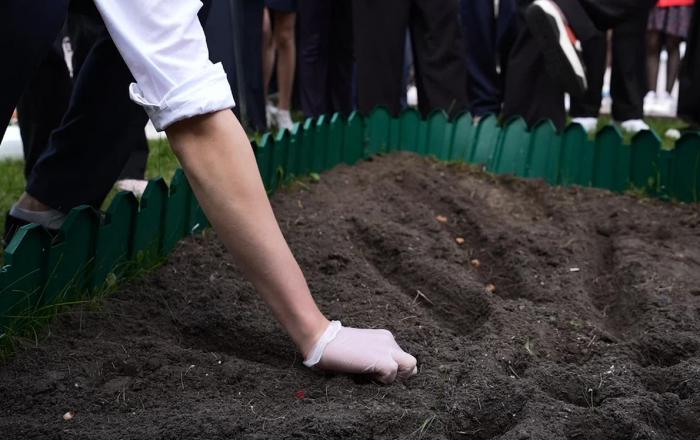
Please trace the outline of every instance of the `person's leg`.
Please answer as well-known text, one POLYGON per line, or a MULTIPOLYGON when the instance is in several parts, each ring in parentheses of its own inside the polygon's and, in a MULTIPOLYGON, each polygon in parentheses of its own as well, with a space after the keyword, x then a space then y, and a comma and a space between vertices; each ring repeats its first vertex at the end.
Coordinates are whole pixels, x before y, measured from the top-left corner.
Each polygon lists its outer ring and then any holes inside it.
MULTIPOLYGON (((231 6, 231 2, 225 1, 209 1, 207 4, 208 9, 201 10, 199 15, 206 37, 211 61, 215 63, 221 63, 228 77, 235 78, 236 74, 236 67, 234 55, 234 48, 233 27, 231 21, 232 13, 231 6)), ((229 81, 231 84, 232 93, 236 94, 235 81, 229 81)))
MULTIPOLYGON (((543 67, 544 61, 540 47, 528 27, 522 25, 520 33, 510 53, 506 75, 503 111, 503 118, 507 120, 514 117, 520 116, 531 126, 543 119, 550 119, 559 131, 565 127, 566 113, 564 105, 564 91, 561 87, 547 72, 543 67), (527 83, 527 87, 522 86, 527 83)), ((527 7, 526 3, 523 8, 527 7)))
POLYGON ((68 5, 68 0, 2 0, 0 4, 0 51, 4 60, 8 61, 0 70, 0 84, 3 88, 0 94, 0 140, 4 135, 5 131, 16 105, 26 86, 32 78, 35 70, 41 63, 49 51, 64 23, 68 5))
POLYGON ((356 59, 358 106, 361 113, 367 116, 375 106, 385 106, 395 117, 401 110, 401 96, 406 94, 402 82, 404 57, 403 52, 409 16, 410 4, 409 0, 353 0, 353 35, 356 59))
POLYGON ((410 20, 411 36, 413 47, 419 108, 424 116, 436 109, 442 109, 452 116, 468 107, 467 93, 465 79, 467 75, 464 57, 465 53, 463 36, 460 27, 458 2, 451 0, 413 0, 410 20))
POLYGON ((266 101, 268 96, 269 85, 271 80, 275 62, 275 41, 273 37, 272 30, 271 13, 268 8, 264 8, 263 15, 262 30, 263 34, 262 53, 262 70, 264 94, 266 101))
POLYGON ((307 117, 316 117, 330 112, 327 90, 330 50, 331 17, 332 3, 324 0, 298 0, 299 35, 298 82, 302 110, 307 117))
POLYGON ((296 12, 271 11, 274 18, 273 39, 277 54, 277 76, 278 98, 278 108, 283 111, 289 111, 291 108, 291 101, 296 65, 296 49, 295 38, 296 12))
POLYGON ((497 66, 496 23, 493 0, 460 0, 460 7, 462 26, 465 39, 467 74, 466 80, 471 112, 473 116, 481 116, 487 113, 500 113, 501 99, 499 95, 497 66))
POLYGON ((606 67, 607 53, 607 41, 605 33, 601 33, 598 37, 590 39, 582 44, 583 59, 587 69, 588 88, 582 97, 571 97, 569 114, 589 132, 591 132, 596 129, 602 98, 602 92, 606 67))
POLYGON ((691 126, 700 127, 700 2, 696 1, 692 9, 692 15, 687 36, 687 43, 685 55, 682 63, 679 75, 679 87, 678 116, 686 120, 691 126))
POLYGON ((661 47, 661 32, 654 30, 649 30, 647 33, 647 37, 646 41, 647 45, 646 57, 647 63, 647 87, 649 91, 656 91, 658 78, 661 47))
POLYGON ((666 93, 671 94, 679 74, 681 61, 680 48, 681 38, 676 36, 666 35, 666 47, 668 55, 667 64, 666 93))
POLYGON ((498 60, 500 67, 497 86, 498 90, 499 103, 502 108, 505 88, 505 79, 508 68, 508 63, 509 55, 517 39, 521 24, 518 19, 517 0, 499 0, 499 10, 496 27, 497 60, 498 60))
MULTIPOLYGON (((646 56, 645 35, 648 18, 648 11, 628 18, 613 29, 612 48, 611 95, 613 101, 612 110, 613 119, 620 122, 643 119, 644 115, 643 102, 647 84, 645 54, 646 56)), ((644 129, 643 124, 636 124, 638 128, 644 129)))
POLYGON ((328 75, 327 92, 330 98, 332 112, 339 112, 347 116, 353 111, 352 93, 353 71, 354 60, 353 49, 352 8, 352 0, 335 0, 332 2, 330 40, 329 68, 328 75))
POLYGON ((234 104, 227 81, 220 67, 209 62, 202 30, 195 16, 199 1, 183 0, 175 4, 166 0, 150 2, 148 11, 142 10, 138 22, 132 19, 142 5, 141 0, 96 0, 112 37, 137 81, 131 88, 132 97, 143 104, 157 128, 165 130, 174 152, 178 157, 199 202, 224 244, 300 350, 307 358, 305 364, 339 371, 372 374, 383 382, 392 382, 397 375, 407 377, 416 373, 415 359, 401 350, 389 333, 384 331, 343 328, 339 324, 330 324, 316 306, 300 268, 291 253, 274 218, 247 136, 229 108, 234 104), (148 36, 153 28, 160 30, 158 42, 149 41, 148 36))
POLYGON ((25 178, 28 178, 34 165, 46 149, 51 132, 59 126, 68 106, 72 89, 72 81, 64 57, 62 46, 63 35, 60 35, 29 83, 17 104, 18 121, 23 145, 25 178))
POLYGON ((262 30, 264 5, 263 0, 234 0, 234 25, 239 37, 236 48, 238 72, 236 72, 240 80, 241 89, 239 93, 245 103, 245 110, 246 122, 249 127, 260 132, 264 131, 267 127, 266 112, 266 105, 263 84, 263 67, 261 59, 263 34, 262 30))
MULTIPOLYGON (((75 82, 74 91, 69 107, 60 127, 52 133, 48 148, 36 164, 28 180, 26 193, 50 208, 66 213, 75 206, 86 204, 99 208, 127 163, 134 149, 145 147, 144 127, 147 121, 144 111, 129 99, 128 86, 132 80, 132 76, 106 32, 95 44, 86 59, 75 82)), ((23 198, 18 206, 32 209, 23 198)))

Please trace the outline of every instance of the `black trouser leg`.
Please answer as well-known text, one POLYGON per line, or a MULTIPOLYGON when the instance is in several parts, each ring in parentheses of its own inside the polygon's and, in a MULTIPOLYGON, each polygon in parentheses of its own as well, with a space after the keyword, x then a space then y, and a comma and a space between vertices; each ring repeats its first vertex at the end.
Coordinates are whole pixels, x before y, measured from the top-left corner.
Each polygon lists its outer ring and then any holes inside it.
POLYGON ((567 0, 580 2, 587 14, 595 25, 600 29, 608 29, 626 21, 631 17, 645 14, 656 4, 656 0, 567 0))
POLYGON ((352 92, 353 70, 354 61, 353 46, 352 0, 332 0, 333 7, 331 13, 330 56, 329 55, 328 91, 330 98, 332 112, 339 112, 347 116, 353 111, 352 92))
POLYGON ((466 71, 464 40, 460 27, 458 2, 451 0, 413 0, 413 8, 410 19, 410 27, 413 47, 419 108, 424 116, 436 109, 442 109, 453 115, 467 108, 466 71))
POLYGON ((330 112, 327 96, 330 47, 332 2, 324 0, 298 0, 299 41, 298 52, 297 76, 302 110, 307 117, 316 117, 330 112))
MULTIPOLYGON (((144 179, 149 155, 149 148, 147 140, 145 136, 144 130, 140 130, 143 135, 128 141, 130 146, 131 144, 133 149, 117 180, 130 179, 140 180, 144 179)), ((135 129, 132 133, 136 133, 135 129)))
POLYGON ((402 86, 403 64, 403 50, 412 2, 405 0, 353 0, 353 24, 355 48, 358 95, 358 106, 361 113, 367 115, 375 106, 384 106, 394 115, 398 115, 401 109, 400 100, 405 91, 402 86))
POLYGON ((32 78, 36 69, 41 63, 51 48, 64 22, 68 4, 67 0, 1 0, 0 5, 0 52, 7 63, 0 70, 0 86, 2 90, 0 94, 0 140, 4 135, 5 131, 15 107, 27 85, 32 78))
POLYGON ((582 44, 584 65, 586 66, 586 74, 588 82, 588 88, 582 97, 572 97, 570 105, 570 117, 591 117, 598 118, 600 110, 606 65, 607 55, 607 40, 605 34, 600 33, 597 37, 588 40, 582 44))
POLYGON ((58 37, 52 48, 36 71, 31 81, 25 89, 17 105, 18 119, 23 146, 25 163, 24 170, 27 179, 34 165, 46 148, 51 131, 58 127, 67 108, 72 89, 72 83, 62 50, 62 36, 58 37))
POLYGON ((87 204, 99 207, 119 175, 134 149, 133 134, 143 131, 147 118, 145 112, 128 98, 128 85, 134 80, 110 38, 106 34, 92 48, 76 79, 72 98, 61 127, 53 132, 46 152, 35 165, 28 181, 27 192, 50 207, 65 212, 78 205, 87 204))
POLYGON ((612 115, 615 121, 624 121, 632 119, 640 119, 644 118, 643 100, 646 90, 647 79, 646 68, 646 29, 648 18, 648 11, 637 14, 614 28, 612 42, 612 72, 611 81, 612 115))
POLYGON ((679 76, 679 92, 678 115, 694 125, 700 125, 700 2, 696 2, 693 8, 693 14, 684 58, 679 76))
POLYGON ((519 36, 515 43, 510 55, 506 75, 505 96, 502 116, 506 120, 518 116, 522 116, 530 127, 542 119, 550 119, 558 130, 564 129, 565 121, 564 92, 557 82, 552 80, 543 68, 544 62, 539 46, 527 28, 523 27, 519 36))
POLYGON ((496 69, 496 24, 493 1, 461 0, 461 19, 465 37, 466 55, 466 61, 468 77, 467 85, 472 114, 478 116, 488 113, 499 113, 501 105, 501 91, 499 87, 499 76, 496 69))
POLYGON ((237 83, 242 86, 239 95, 245 103, 245 114, 249 127, 261 132, 267 130, 262 73, 262 21, 264 4, 262 0, 235 0, 235 11, 241 15, 235 21, 241 25, 237 30, 240 41, 237 66, 240 71, 236 72, 242 79, 237 83))

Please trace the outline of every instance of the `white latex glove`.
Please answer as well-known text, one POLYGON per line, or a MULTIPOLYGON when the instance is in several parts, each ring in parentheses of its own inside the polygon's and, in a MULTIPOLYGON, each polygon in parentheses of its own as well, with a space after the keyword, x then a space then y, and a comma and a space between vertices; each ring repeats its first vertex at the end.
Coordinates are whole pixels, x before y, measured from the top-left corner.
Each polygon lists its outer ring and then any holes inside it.
POLYGON ((387 384, 392 382, 398 377, 404 379, 417 374, 416 358, 402 350, 396 342, 391 332, 380 329, 359 329, 347 327, 343 327, 339 321, 332 321, 305 361, 304 365, 343 373, 368 374, 378 381, 387 384))

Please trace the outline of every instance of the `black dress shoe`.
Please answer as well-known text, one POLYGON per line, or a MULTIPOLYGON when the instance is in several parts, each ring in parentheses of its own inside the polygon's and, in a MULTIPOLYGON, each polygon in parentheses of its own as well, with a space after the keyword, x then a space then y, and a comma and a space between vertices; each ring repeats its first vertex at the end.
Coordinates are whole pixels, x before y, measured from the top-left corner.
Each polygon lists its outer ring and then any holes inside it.
MULTIPOLYGON (((4 234, 3 235, 4 247, 7 247, 13 237, 20 228, 32 223, 12 215, 8 212, 6 215, 5 222, 4 234)), ((58 233, 58 230, 46 228, 46 231, 50 234, 52 238, 58 233)))

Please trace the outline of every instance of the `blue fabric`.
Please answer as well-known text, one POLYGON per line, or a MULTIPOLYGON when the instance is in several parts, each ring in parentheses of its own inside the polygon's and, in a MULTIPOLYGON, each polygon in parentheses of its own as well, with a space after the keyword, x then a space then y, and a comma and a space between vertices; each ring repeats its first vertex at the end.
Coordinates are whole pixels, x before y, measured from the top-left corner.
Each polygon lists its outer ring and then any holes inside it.
POLYGON ((507 55, 517 35, 516 10, 515 0, 501 0, 498 18, 494 18, 494 0, 461 0, 461 15, 466 44, 467 84, 468 95, 471 105, 471 111, 473 115, 483 115, 487 113, 500 113, 504 86, 503 75, 506 65, 507 55), (501 66, 501 75, 497 71, 496 66, 499 61, 501 66))

